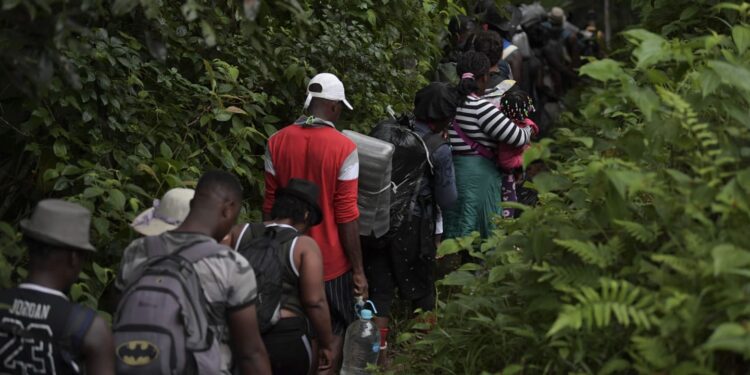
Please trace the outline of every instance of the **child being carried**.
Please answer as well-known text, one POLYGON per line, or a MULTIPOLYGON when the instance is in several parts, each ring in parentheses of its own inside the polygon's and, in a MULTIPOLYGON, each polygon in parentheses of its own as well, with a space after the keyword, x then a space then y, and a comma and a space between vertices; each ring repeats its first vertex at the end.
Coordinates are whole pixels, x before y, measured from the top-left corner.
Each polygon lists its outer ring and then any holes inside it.
MULTIPOLYGON (((505 202, 513 202, 517 201, 516 188, 516 182, 520 179, 523 174, 523 153, 531 146, 516 147, 505 144, 499 144, 497 150, 497 164, 505 173, 502 180, 502 200, 505 202)), ((526 93, 520 90, 511 90, 504 93, 499 102, 499 109, 511 120, 519 127, 531 127, 533 136, 537 135, 539 131, 538 127, 529 117, 535 110, 532 100, 526 93)), ((513 218, 515 214, 515 210, 511 208, 504 208, 502 214, 503 218, 513 218)))

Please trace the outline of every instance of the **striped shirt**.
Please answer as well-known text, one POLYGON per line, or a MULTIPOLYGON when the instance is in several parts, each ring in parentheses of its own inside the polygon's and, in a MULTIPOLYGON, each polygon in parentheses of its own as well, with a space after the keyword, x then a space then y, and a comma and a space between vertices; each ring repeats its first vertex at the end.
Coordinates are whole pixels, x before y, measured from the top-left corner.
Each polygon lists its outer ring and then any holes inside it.
MULTIPOLYGON (((457 108, 455 120, 465 134, 474 141, 490 149, 495 149, 498 142, 518 147, 528 144, 530 140, 530 128, 521 128, 517 126, 490 102, 471 94, 462 105, 457 108)), ((453 129, 449 127, 450 142, 454 153, 465 154, 477 154, 461 138, 453 129)))

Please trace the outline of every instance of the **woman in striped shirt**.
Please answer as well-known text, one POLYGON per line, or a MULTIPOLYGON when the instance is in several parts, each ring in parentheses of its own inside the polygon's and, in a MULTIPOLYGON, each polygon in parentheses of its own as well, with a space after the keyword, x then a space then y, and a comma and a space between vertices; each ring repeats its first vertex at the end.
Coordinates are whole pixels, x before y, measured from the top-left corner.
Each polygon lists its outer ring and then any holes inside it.
POLYGON ((493 218, 501 213, 501 186, 502 174, 495 164, 495 154, 498 142, 518 147, 528 144, 531 136, 529 128, 518 127, 492 104, 479 96, 484 93, 489 78, 490 62, 486 55, 480 52, 468 51, 461 56, 457 65, 457 72, 461 80, 457 89, 465 96, 464 102, 458 107, 453 127, 449 132, 457 183, 458 201, 451 209, 444 213, 445 227, 444 237, 453 238, 469 235, 473 231, 479 231, 482 237, 488 237, 493 226, 493 218))

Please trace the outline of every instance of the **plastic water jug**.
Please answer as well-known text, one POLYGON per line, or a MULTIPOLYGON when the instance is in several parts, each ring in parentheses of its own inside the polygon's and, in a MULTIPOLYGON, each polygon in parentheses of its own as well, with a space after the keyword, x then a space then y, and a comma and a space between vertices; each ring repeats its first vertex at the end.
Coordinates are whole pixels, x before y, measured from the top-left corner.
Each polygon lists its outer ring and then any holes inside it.
POLYGON ((377 362, 380 349, 380 332, 377 326, 372 321, 373 312, 364 308, 360 313, 360 318, 348 326, 346 332, 343 353, 343 366, 340 375, 351 375, 368 374, 365 370, 369 364, 376 364, 377 362))
POLYGON ((367 236, 371 235, 377 238, 387 233, 390 228, 391 186, 392 159, 395 146, 389 142, 348 130, 344 130, 341 132, 356 144, 359 160, 358 205, 360 213, 359 221, 360 235, 367 236))

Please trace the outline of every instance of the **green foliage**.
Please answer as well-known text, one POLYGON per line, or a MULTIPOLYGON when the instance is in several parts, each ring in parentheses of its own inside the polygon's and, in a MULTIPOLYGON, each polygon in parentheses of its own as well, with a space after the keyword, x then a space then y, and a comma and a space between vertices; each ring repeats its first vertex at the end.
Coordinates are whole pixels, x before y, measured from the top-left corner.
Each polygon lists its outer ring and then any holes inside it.
POLYGON ((134 236, 127 224, 169 188, 194 186, 201 172, 215 167, 236 173, 246 187, 242 219, 258 219, 263 183, 263 148, 268 136, 300 116, 307 79, 324 70, 340 75, 355 111, 346 114, 339 125, 363 130, 381 118, 388 103, 400 111, 409 108, 416 89, 427 81, 423 78, 440 55, 439 38, 449 16, 461 10, 452 0, 408 1, 368 0, 359 2, 302 0, 264 1, 254 22, 245 18, 241 1, 159 0, 46 0, 38 1, 5 1, 0 12, 0 83, 0 208, 2 257, 0 261, 0 282, 7 287, 24 275, 24 253, 15 224, 28 213, 35 202, 46 197, 61 197, 81 203, 93 211, 93 242, 99 250, 87 275, 72 292, 76 298, 111 310, 104 297, 123 249, 134 236))
POLYGON ((743 374, 750 370, 750 294, 750 251, 746 242, 750 211, 750 108, 748 36, 748 3, 716 4, 712 1, 633 1, 642 8, 644 28, 635 28, 622 33, 629 46, 619 58, 591 62, 580 70, 588 79, 575 112, 564 115, 565 124, 550 141, 525 159, 544 159, 552 171, 536 176, 534 184, 540 192, 540 205, 524 209, 520 219, 506 221, 484 242, 474 238, 451 240, 440 249, 447 253, 469 248, 483 260, 468 270, 458 270, 441 281, 437 328, 428 333, 410 332, 402 336, 401 355, 396 362, 405 373, 524 373, 528 374, 595 373, 743 374))

